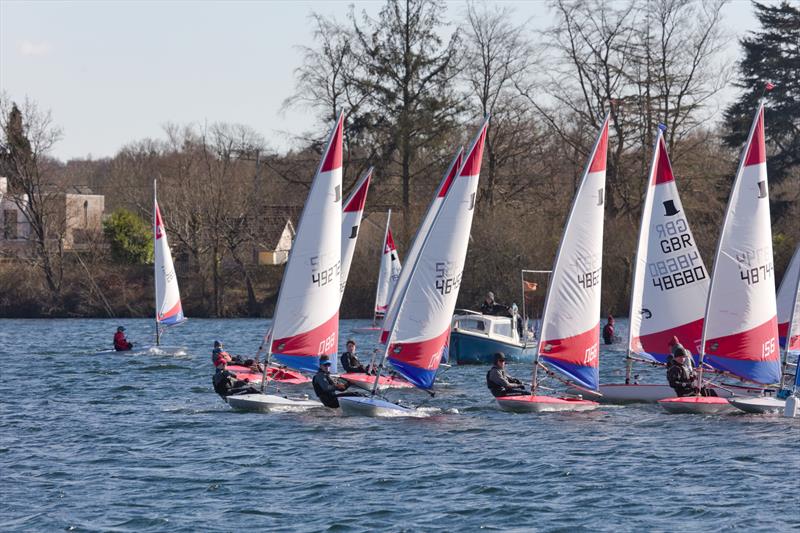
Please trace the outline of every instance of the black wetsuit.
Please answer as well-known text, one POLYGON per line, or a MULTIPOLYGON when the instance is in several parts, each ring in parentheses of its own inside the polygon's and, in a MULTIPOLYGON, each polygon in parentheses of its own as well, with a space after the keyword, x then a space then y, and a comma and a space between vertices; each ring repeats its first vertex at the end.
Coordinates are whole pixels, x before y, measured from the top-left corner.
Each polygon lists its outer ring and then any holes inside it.
POLYGON ((673 389, 678 397, 690 396, 697 393, 697 388, 695 384, 695 375, 685 366, 674 361, 667 373, 667 377, 669 384, 673 389))
POLYGON ((337 386, 330 374, 320 369, 315 375, 312 381, 313 388, 318 398, 326 407, 333 408, 340 408, 338 398, 344 396, 354 396, 359 394, 353 393, 337 393, 337 391, 346 389, 347 386, 342 387, 341 385, 337 386))
POLYGON ((362 365, 356 355, 349 351, 345 351, 341 356, 340 360, 345 372, 352 373, 367 373, 367 368, 362 365))
POLYGON ((249 393, 254 393, 259 391, 250 386, 247 381, 237 379, 235 374, 227 370, 217 369, 212 379, 215 392, 223 398, 236 394, 249 393))
POLYGON ((487 373, 486 378, 487 387, 495 397, 504 396, 508 396, 523 395, 527 394, 521 381, 508 375, 505 370, 494 365, 487 373))

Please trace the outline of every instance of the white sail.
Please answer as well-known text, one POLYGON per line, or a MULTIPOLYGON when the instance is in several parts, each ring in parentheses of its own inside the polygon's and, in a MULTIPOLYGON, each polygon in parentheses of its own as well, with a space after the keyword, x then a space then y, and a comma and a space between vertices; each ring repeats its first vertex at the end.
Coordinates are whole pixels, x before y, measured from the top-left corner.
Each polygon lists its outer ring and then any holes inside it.
POLYGON ((157 325, 170 326, 177 324, 185 320, 182 308, 177 278, 155 191, 155 180, 154 182, 154 267, 155 287, 156 319, 157 325))
POLYGON ((604 121, 577 192, 566 224, 554 265, 543 314, 538 354, 540 358, 582 386, 592 389, 598 389, 599 339, 599 327, 601 288, 603 229, 604 218, 606 165, 608 137, 608 116, 604 121))
POLYGON ((342 153, 343 115, 340 116, 331 134, 314 179, 299 222, 296 235, 285 270, 276 306, 271 334, 271 356, 279 362, 297 370, 315 371, 318 367, 320 355, 330 356, 335 370, 341 289, 342 153))
POLYGON ((756 114, 730 196, 715 258, 705 317, 703 337, 704 360, 715 368, 732 373, 744 379, 765 384, 777 383, 780 379, 778 332, 771 228, 764 132, 763 103, 756 114))
POLYGON ((383 244, 376 293, 376 299, 374 313, 375 318, 381 318, 385 315, 390 297, 399 278, 402 266, 394 242, 390 226, 391 214, 391 210, 389 210, 387 217, 386 229, 383 244))
POLYGON ((643 357, 664 363, 668 358, 670 340, 674 336, 695 355, 699 354, 705 305, 708 293, 709 277, 689 225, 676 185, 662 132, 659 128, 644 201, 631 296, 629 342, 629 350, 643 357))
POLYGON ((362 176, 343 205, 341 241, 341 293, 343 296, 357 240, 373 169, 371 166, 362 176))
POLYGON ((777 296, 777 307, 778 327, 780 339, 780 346, 787 351, 800 351, 800 245, 798 245, 784 274, 777 296))

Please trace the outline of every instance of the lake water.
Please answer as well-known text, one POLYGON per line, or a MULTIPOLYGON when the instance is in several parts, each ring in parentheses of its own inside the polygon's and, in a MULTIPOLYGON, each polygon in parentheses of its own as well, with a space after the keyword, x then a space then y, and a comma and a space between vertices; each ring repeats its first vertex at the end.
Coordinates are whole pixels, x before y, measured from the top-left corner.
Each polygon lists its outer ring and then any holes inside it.
MULTIPOLYGON (((605 407, 593 413, 518 415, 498 411, 484 384, 484 367, 455 367, 443 375, 450 384, 426 405, 442 410, 426 419, 346 418, 331 410, 277 414, 235 413, 212 391, 210 349, 213 339, 222 339, 231 353, 252 353, 266 329, 264 320, 193 320, 169 332, 164 343, 188 346, 186 356, 96 354, 109 346, 117 320, 1 320, 2 406, 0 413, 0 531, 15 531, 565 531, 720 530, 783 531, 800 529, 798 488, 800 420, 747 415, 704 417, 666 414, 657 406, 605 407)), ((621 380, 624 351, 602 349, 602 381, 621 380)), ((152 321, 124 320, 130 339, 149 343, 152 321)), ((373 344, 349 330, 365 321, 342 321, 341 338, 357 337, 363 360, 373 344)), ((511 373, 528 380, 529 365, 509 365, 511 373)), ((643 378, 651 373, 662 383, 663 372, 642 368, 643 378)), ((404 393, 409 401, 424 401, 424 395, 404 393)))

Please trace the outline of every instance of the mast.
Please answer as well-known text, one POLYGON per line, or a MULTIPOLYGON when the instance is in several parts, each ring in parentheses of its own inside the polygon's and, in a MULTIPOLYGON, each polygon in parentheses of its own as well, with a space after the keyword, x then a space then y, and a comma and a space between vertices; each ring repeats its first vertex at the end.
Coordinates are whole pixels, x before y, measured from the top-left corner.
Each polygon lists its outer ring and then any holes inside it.
POLYGON ((699 351, 698 373, 697 377, 698 391, 697 396, 700 396, 702 390, 703 376, 703 368, 705 353, 708 323, 708 312, 716 277, 716 272, 719 267, 719 257, 726 231, 732 205, 731 198, 737 190, 742 177, 747 157, 746 149, 748 150, 753 140, 753 137, 759 121, 759 117, 763 111, 764 103, 763 96, 759 101, 759 105, 748 136, 747 141, 742 149, 740 156, 740 160, 734 180, 729 199, 726 208, 723 225, 719 236, 714 257, 714 270, 711 276, 706 302, 701 339, 701 345, 699 351))
MULTIPOLYGON (((158 304, 159 300, 158 295, 158 284, 155 277, 158 276, 158 266, 156 261, 154 259, 154 276, 155 304, 155 336, 156 346, 160 346, 160 324, 158 319, 159 311, 158 304)), ((153 221, 154 255, 155 253, 155 248, 157 245, 157 235, 158 231, 157 218, 158 203, 157 202, 157 181, 155 178, 153 181, 154 202, 153 217, 153 221)))
POLYGON ((631 356, 632 352, 631 347, 633 339, 633 330, 632 326, 636 310, 634 304, 638 290, 642 290, 637 285, 637 272, 640 267, 639 256, 641 249, 644 230, 645 218, 652 209, 653 197, 653 180, 656 170, 659 154, 659 144, 664 131, 659 124, 653 149, 653 155, 651 161, 650 171, 648 175, 644 203, 642 209, 639 232, 632 276, 631 292, 629 310, 629 318, 628 339, 626 349, 626 376, 625 383, 629 385, 631 378, 633 360, 631 356))
MULTIPOLYGON (((378 314, 378 300, 380 292, 380 286, 382 281, 383 269, 383 261, 386 250, 386 243, 390 224, 391 214, 391 209, 389 209, 387 214, 386 225, 381 248, 379 268, 378 282, 376 286, 375 304, 373 310, 373 326, 377 326, 378 314)), ((391 294, 387 294, 387 304, 388 306, 388 301, 391 297, 391 294)))

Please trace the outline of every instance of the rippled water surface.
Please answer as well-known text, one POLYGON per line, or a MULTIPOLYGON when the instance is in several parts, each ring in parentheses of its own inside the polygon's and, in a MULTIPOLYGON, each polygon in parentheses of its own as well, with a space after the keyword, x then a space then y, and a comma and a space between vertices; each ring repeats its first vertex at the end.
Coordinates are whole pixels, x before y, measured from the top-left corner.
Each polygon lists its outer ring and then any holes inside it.
MULTIPOLYGON (((515 415, 498 411, 484 383, 485 367, 455 367, 443 375, 448 383, 428 405, 439 410, 428 419, 389 419, 347 418, 329 410, 296 413, 262 414, 233 412, 211 389, 210 343, 222 338, 232 353, 253 353, 266 327, 262 320, 194 320, 169 332, 164 343, 188 347, 183 356, 97 354, 108 347, 117 323, 106 320, 0 320, 2 404, 0 442, 0 531, 432 531, 513 530, 520 531, 717 530, 799 530, 797 474, 800 469, 800 420, 747 415, 707 417, 665 414, 658 406, 606 407, 588 414, 515 415)), ((601 360, 603 381, 620 380, 624 352, 604 349, 601 360)), ((149 320, 125 320, 131 340, 145 342, 153 327, 149 320)), ((527 379, 530 367, 510 364, 511 373, 527 379)), ((364 321, 343 321, 341 337, 348 338, 350 328, 364 321)), ((370 339, 356 335, 362 354, 370 351, 370 339)), ((410 402, 426 401, 422 394, 403 393, 410 402)))

